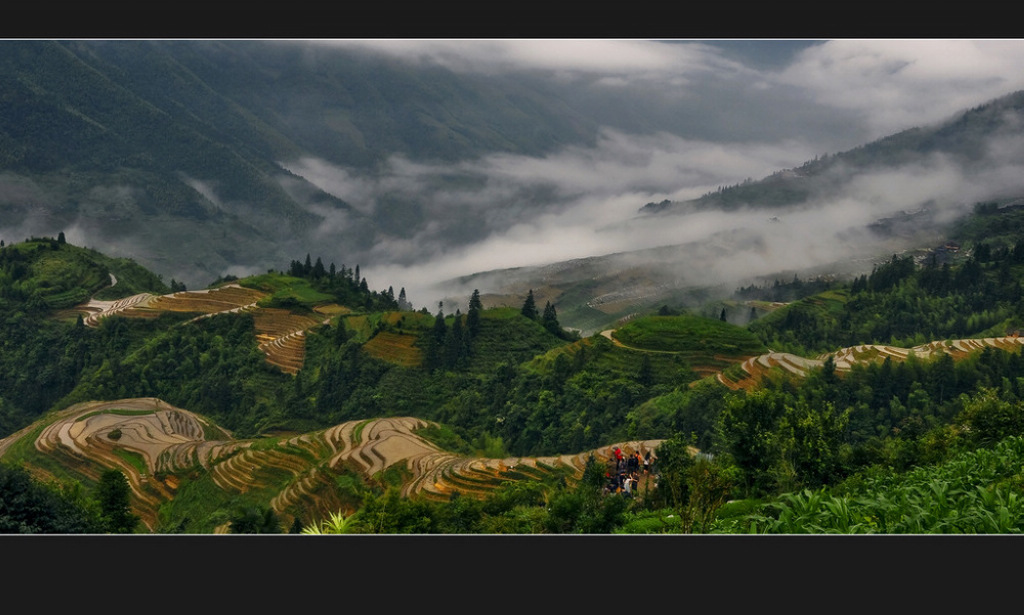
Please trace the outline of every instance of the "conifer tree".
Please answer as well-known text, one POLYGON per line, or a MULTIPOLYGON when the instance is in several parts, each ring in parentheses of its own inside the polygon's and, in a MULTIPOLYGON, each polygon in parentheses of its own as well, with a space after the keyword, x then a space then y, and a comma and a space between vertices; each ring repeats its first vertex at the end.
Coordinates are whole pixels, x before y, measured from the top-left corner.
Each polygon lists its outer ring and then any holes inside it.
POLYGON ((467 329, 470 338, 474 338, 479 332, 482 307, 479 291, 476 288, 473 292, 469 301, 469 307, 467 315, 467 329))
POLYGON ((542 317, 542 324, 548 331, 556 335, 561 335, 561 327, 558 321, 555 307, 548 301, 545 306, 542 317))
POLYGON ((464 332, 462 324, 462 314, 457 309, 452 327, 447 332, 445 340, 444 359, 444 366, 450 369, 459 367, 465 357, 464 346, 464 332))
POLYGON ((434 324, 426 345, 424 361, 425 366, 431 371, 441 366, 444 360, 444 351, 447 334, 447 327, 443 311, 443 302, 439 302, 439 308, 435 318, 434 324))
POLYGON ((140 521, 139 517, 131 512, 130 498, 131 488, 127 479, 119 469, 109 469, 102 474, 96 489, 96 498, 100 504, 101 516, 107 532, 119 534, 130 534, 140 521))
POLYGON ((536 306, 532 289, 530 289, 522 307, 521 310, 522 315, 532 320, 536 320, 539 315, 536 306))

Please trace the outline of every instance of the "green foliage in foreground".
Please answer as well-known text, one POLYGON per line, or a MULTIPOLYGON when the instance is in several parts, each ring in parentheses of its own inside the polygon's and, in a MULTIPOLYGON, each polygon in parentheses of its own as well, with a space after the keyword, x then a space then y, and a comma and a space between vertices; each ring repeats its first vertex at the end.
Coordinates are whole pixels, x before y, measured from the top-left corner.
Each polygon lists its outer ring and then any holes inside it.
POLYGON ((72 488, 57 483, 49 484, 35 480, 25 469, 5 463, 0 463, 0 534, 65 534, 102 533, 104 526, 99 507, 96 503, 88 500, 80 489, 72 488))
POLYGON ((903 474, 889 471, 848 483, 841 489, 804 490, 782 495, 762 511, 748 517, 749 531, 773 534, 831 534, 835 533, 922 534, 1018 534, 1024 532, 1024 441, 1019 435, 1002 441, 992 448, 965 452, 939 465, 919 467, 903 474))
POLYGON ((302 527, 302 534, 610 534, 625 523, 630 512, 636 513, 644 509, 644 502, 620 495, 603 495, 601 489, 604 480, 603 471, 597 463, 590 463, 580 483, 571 485, 555 477, 543 482, 523 481, 505 483, 481 500, 456 493, 446 502, 402 498, 398 488, 393 486, 367 493, 359 510, 349 514, 333 513, 330 517, 302 527))
POLYGON ((304 533, 503 533, 526 534, 563 533, 663 534, 670 533, 757 534, 1012 534, 1024 532, 1024 437, 1012 436, 989 448, 960 453, 943 462, 904 473, 875 469, 833 488, 805 489, 769 498, 725 501, 732 479, 728 466, 706 459, 692 458, 687 462, 674 461, 669 449, 659 449, 665 462, 676 469, 661 473, 659 491, 645 500, 600 494, 586 478, 574 487, 511 482, 481 501, 455 496, 447 503, 402 500, 394 489, 368 499, 366 507, 348 516, 341 515, 306 528, 304 533))

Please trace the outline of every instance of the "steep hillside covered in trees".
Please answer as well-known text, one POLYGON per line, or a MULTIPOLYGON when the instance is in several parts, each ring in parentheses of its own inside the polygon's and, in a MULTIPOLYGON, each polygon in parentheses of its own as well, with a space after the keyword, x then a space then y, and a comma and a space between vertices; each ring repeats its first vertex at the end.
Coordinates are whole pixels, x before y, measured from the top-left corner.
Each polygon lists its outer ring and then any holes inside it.
MULTIPOLYGON (((534 478, 493 482, 485 493, 430 502, 397 493, 408 478, 398 466, 377 476, 338 478, 328 490, 347 531, 424 531, 601 532, 910 531, 891 516, 840 524, 822 503, 871 502, 898 489, 936 514, 913 527, 924 532, 1021 531, 1024 513, 1007 503, 1020 478, 1003 470, 970 477, 987 495, 951 512, 913 492, 926 477, 952 476, 968 456, 1015 455, 1014 439, 1024 435, 1024 369, 1018 344, 947 344, 950 339, 983 341, 1019 332, 1020 239, 986 238, 985 230, 1003 216, 1009 229, 1017 210, 979 206, 958 237, 958 250, 946 260, 893 256, 865 276, 798 286, 808 293, 741 326, 664 306, 609 333, 582 338, 559 327, 557 306, 524 296, 521 308, 483 308, 475 292, 468 313, 410 309, 403 290, 373 291, 357 270, 307 257, 280 271, 217 282, 260 293, 251 310, 111 314, 88 326, 76 311, 122 271, 132 290, 182 300, 199 291, 172 290, 128 264, 48 237, 0 248, 0 290, 3 312, 2 412, 5 459, 32 463, 72 494, 74 482, 83 485, 82 503, 99 487, 98 475, 75 476, 26 440, 29 425, 77 404, 146 398, 200 415, 265 453, 243 457, 264 460, 250 467, 268 486, 289 475, 258 464, 283 464, 289 455, 316 456, 305 434, 390 417, 416 417, 436 426, 423 434, 447 454, 481 459, 544 459, 606 449, 613 442, 657 442, 657 485, 636 498, 608 492, 609 456, 555 484, 534 478), (304 329, 304 355, 297 370, 282 369, 260 350, 261 313, 317 314, 318 323, 304 329), (806 360, 806 369, 766 368, 744 389, 724 385, 754 358, 783 351, 806 360), (872 345, 915 345, 922 339, 948 350, 929 354, 869 352, 872 345), (793 507, 820 506, 819 515, 796 528, 793 507), (814 358, 860 344, 865 350, 843 354, 845 363, 814 358), (982 521, 1000 506, 1005 509, 998 525, 982 521)), ((148 513, 157 531, 182 531, 236 518, 236 531, 264 531, 280 511, 254 491, 205 508, 187 498, 175 498, 148 513)), ((303 525, 330 518, 322 508, 314 515, 295 514, 303 525)), ((205 470, 198 466, 180 479, 203 480, 205 470)), ((65 519, 61 527, 99 527, 84 516, 80 526, 65 519)), ((759 289, 747 286, 736 291, 749 300, 759 289)), ((111 439, 104 446, 131 460, 111 439)))

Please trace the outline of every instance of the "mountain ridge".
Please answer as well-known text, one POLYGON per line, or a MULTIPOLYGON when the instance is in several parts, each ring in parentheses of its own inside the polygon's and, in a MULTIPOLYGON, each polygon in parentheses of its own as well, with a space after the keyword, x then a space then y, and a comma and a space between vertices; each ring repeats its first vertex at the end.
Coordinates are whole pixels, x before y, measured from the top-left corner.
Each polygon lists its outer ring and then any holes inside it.
POLYGON ((642 213, 671 213, 677 210, 714 208, 732 210, 745 206, 769 208, 804 204, 813 198, 823 199, 833 195, 850 177, 860 173, 919 161, 922 154, 945 154, 954 158, 968 170, 986 163, 985 142, 995 136, 1019 135, 1021 131, 1020 113, 1024 110, 1024 90, 1013 92, 960 112, 943 121, 926 126, 912 127, 850 149, 830 155, 826 154, 792 168, 779 170, 757 181, 749 180, 708 193, 694 199, 675 202, 666 200, 641 206, 638 211, 642 213))

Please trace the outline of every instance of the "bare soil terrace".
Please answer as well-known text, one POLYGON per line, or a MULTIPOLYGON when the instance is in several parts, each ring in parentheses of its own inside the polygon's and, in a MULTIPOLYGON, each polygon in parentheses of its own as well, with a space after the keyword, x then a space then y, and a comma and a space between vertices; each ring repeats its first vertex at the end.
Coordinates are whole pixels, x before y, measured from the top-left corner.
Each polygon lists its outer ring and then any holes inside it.
POLYGON ((955 359, 962 358, 975 351, 990 347, 1006 350, 1015 350, 1024 345, 1024 338, 1016 336, 986 338, 937 341, 909 348, 903 348, 885 345, 859 345, 840 349, 832 353, 826 353, 816 358, 806 358, 784 352, 771 352, 746 359, 741 365, 744 376, 738 379, 729 379, 721 372, 717 374, 718 381, 733 389, 749 389, 757 385, 763 375, 773 368, 779 368, 797 376, 805 376, 808 370, 822 367, 829 356, 833 359, 837 373, 849 371, 855 363, 886 360, 904 361, 912 354, 918 358, 925 359, 941 354, 949 354, 955 359))
MULTIPOLYGON (((507 481, 538 480, 557 471, 579 479, 589 458, 608 464, 616 446, 628 453, 654 451, 662 440, 643 440, 615 443, 589 451, 545 457, 510 457, 501 459, 466 457, 446 452, 416 433, 432 423, 411 416, 344 422, 326 429, 278 439, 234 439, 230 433, 196 414, 154 398, 135 398, 112 401, 82 403, 68 408, 0 441, 0 458, 19 440, 39 431, 31 446, 60 464, 96 481, 106 468, 119 468, 128 478, 132 491, 132 508, 151 532, 156 528, 159 505, 175 497, 182 476, 206 471, 218 488, 237 495, 253 489, 268 489, 276 492, 268 503, 288 524, 301 511, 306 519, 311 514, 325 518, 340 507, 335 478, 341 471, 355 471, 371 482, 392 466, 399 466, 407 478, 400 489, 403 495, 447 500, 453 492, 480 497, 507 481), (281 482, 282 471, 291 478, 281 482)), ((43 476, 42 468, 28 468, 43 476)))
POLYGON ((294 374, 303 366, 305 355, 305 332, 312 327, 328 322, 332 316, 347 311, 342 306, 316 306, 317 316, 300 315, 284 309, 260 307, 258 302, 268 295, 264 292, 234 284, 229 284, 215 289, 179 292, 165 295, 139 294, 115 301, 90 300, 74 309, 83 314, 84 325, 95 327, 104 318, 116 315, 133 318, 153 318, 166 311, 202 314, 196 318, 203 318, 220 314, 246 311, 253 313, 255 328, 260 350, 266 355, 268 362, 285 372, 294 374))

